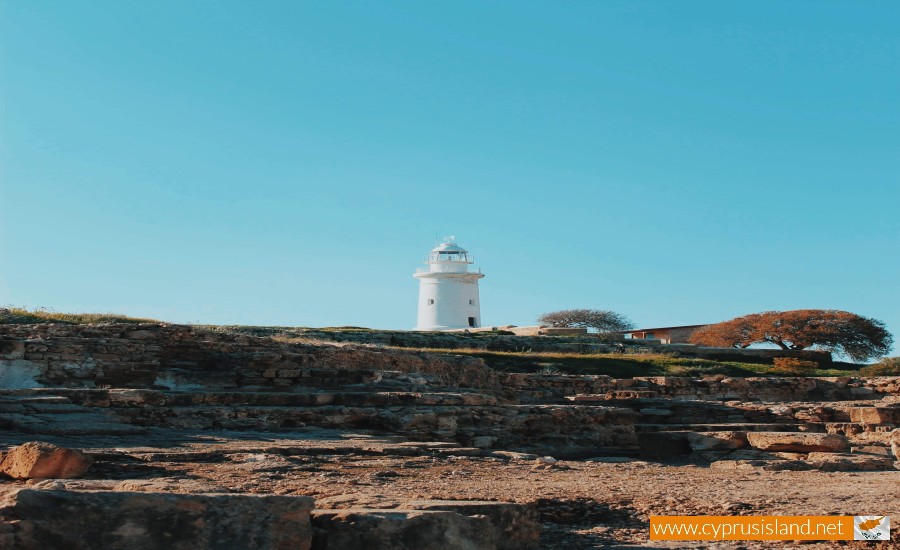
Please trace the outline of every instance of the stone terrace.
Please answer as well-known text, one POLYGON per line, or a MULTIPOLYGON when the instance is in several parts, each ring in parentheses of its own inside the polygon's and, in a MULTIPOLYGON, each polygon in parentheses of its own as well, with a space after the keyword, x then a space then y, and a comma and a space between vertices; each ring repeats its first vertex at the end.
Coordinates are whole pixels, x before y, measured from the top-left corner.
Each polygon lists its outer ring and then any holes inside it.
MULTIPOLYGON (((723 472, 824 471, 896 471, 891 446, 900 417, 900 378, 632 378, 496 373, 477 358, 402 350, 369 345, 309 343, 169 325, 0 325, 0 451, 34 439, 82 449, 96 460, 86 479, 42 482, 24 491, 22 481, 9 481, 0 486, 11 492, 0 504, 0 545, 10 541, 23 548, 45 547, 60 530, 72 535, 59 543, 72 548, 89 547, 89 535, 59 517, 36 517, 35 510, 52 504, 96 510, 103 530, 115 531, 117 522, 137 522, 137 533, 168 532, 133 516, 107 512, 124 506, 211 510, 219 495, 314 494, 282 480, 310 480, 311 472, 334 473, 337 487, 348 480, 347 468, 389 463, 390 468, 370 471, 378 485, 398 476, 398 463, 424 469, 459 462, 462 468, 436 471, 435 476, 495 464, 501 470, 526 461, 547 475, 590 464, 688 463, 723 472), (214 482, 226 472, 246 480, 238 484, 214 482)), ((579 545, 556 508, 537 497, 512 503, 460 500, 444 503, 413 495, 396 499, 368 496, 370 482, 360 482, 360 495, 342 500, 317 498, 316 504, 259 498, 234 503, 251 518, 290 509, 308 529, 251 534, 275 549, 286 539, 317 548, 511 548, 548 547, 555 535, 579 545)), ((221 547, 203 522, 229 530, 232 520, 209 512, 169 520, 194 526, 179 544, 221 547)), ((106 547, 126 547, 140 539, 126 537, 106 547)))

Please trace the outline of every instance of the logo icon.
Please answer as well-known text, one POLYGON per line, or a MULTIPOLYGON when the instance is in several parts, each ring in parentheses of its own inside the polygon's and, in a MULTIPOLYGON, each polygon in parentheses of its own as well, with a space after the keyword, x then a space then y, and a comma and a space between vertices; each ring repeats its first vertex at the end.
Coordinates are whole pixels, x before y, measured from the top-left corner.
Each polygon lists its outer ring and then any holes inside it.
POLYGON ((867 540, 871 541, 880 540, 890 540, 890 516, 854 516, 854 540, 867 540))

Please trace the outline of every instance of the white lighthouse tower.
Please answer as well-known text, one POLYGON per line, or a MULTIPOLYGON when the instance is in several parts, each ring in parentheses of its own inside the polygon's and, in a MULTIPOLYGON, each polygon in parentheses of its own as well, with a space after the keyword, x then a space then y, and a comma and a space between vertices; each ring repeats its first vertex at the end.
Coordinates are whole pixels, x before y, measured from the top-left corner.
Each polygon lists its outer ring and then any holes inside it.
POLYGON ((478 280, 484 277, 480 270, 470 269, 469 265, 474 261, 466 250, 457 245, 454 237, 449 237, 432 250, 425 261, 428 267, 418 269, 413 276, 419 280, 418 320, 416 330, 435 331, 481 327, 481 319, 478 280))

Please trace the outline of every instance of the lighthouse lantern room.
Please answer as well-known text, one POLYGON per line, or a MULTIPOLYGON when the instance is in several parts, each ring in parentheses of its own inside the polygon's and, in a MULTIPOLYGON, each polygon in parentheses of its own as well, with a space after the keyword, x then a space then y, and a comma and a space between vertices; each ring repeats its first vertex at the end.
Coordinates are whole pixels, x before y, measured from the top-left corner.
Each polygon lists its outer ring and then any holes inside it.
POLYGON ((457 245, 454 237, 449 237, 432 250, 425 261, 428 267, 418 269, 413 276, 419 280, 418 320, 416 330, 429 331, 452 330, 481 327, 481 319, 478 280, 485 276, 477 269, 469 268, 474 261, 466 250, 457 245))

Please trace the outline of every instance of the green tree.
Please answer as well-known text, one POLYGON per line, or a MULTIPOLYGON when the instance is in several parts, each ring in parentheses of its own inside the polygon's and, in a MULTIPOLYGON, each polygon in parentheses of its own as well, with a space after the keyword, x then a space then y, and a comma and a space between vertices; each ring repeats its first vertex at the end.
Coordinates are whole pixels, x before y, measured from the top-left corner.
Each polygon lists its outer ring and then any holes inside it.
POLYGON ((601 332, 623 331, 631 329, 635 326, 628 318, 621 314, 606 310, 573 309, 552 312, 541 315, 538 319, 539 324, 555 327, 566 327, 591 329, 601 332))

